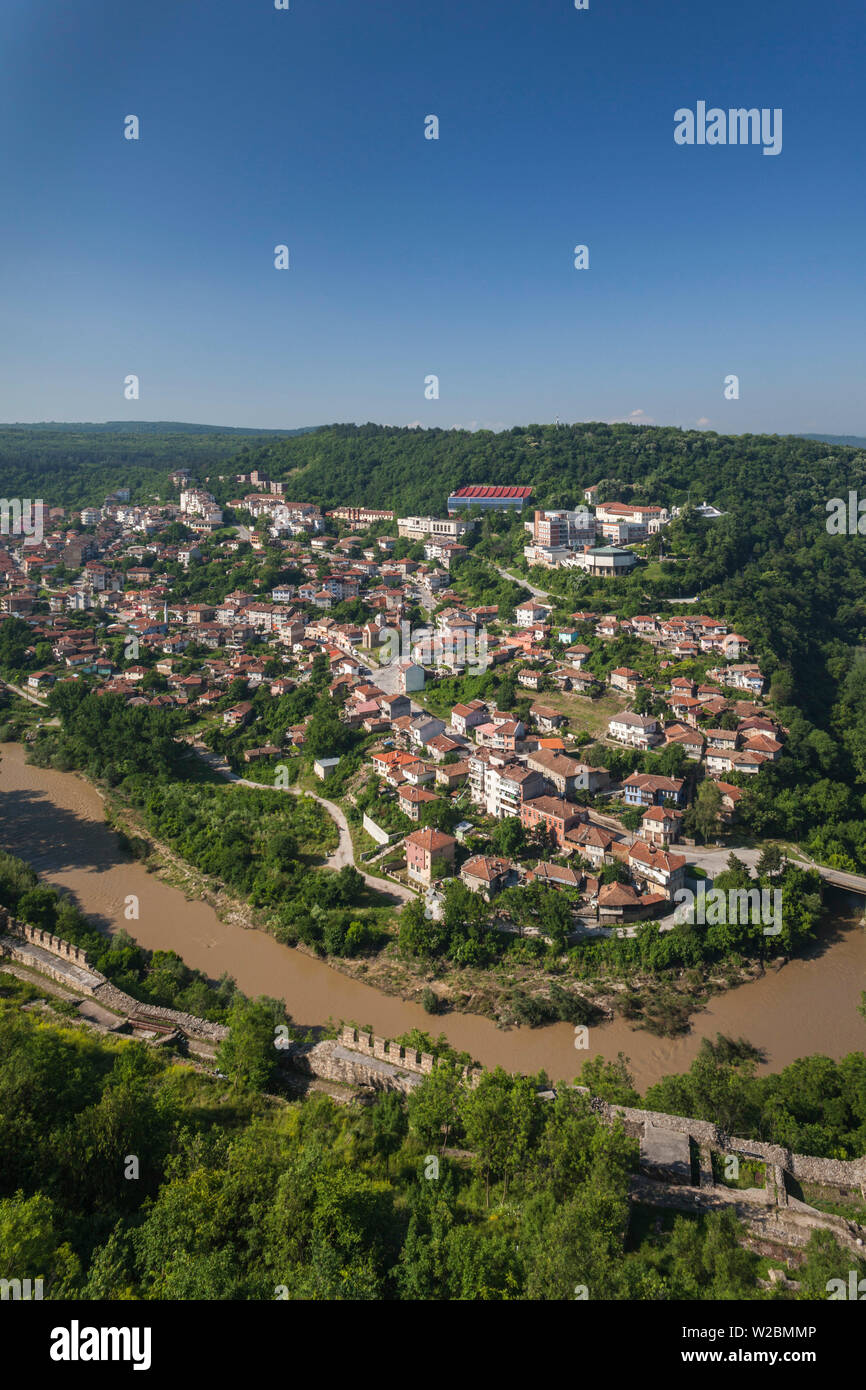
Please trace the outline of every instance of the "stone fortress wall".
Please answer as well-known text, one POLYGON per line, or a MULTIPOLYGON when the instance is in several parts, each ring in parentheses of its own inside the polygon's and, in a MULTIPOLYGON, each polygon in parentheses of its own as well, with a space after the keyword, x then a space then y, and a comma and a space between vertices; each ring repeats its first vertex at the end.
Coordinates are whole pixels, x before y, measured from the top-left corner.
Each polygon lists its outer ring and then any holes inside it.
POLYGON ((673 1130, 686 1135, 698 1145, 708 1145, 720 1151, 754 1159, 781 1168, 798 1181, 866 1188, 866 1157, 853 1160, 838 1160, 794 1153, 780 1146, 727 1135, 712 1123, 683 1117, 607 1103, 596 1098, 592 1102, 592 1108, 603 1118, 610 1122, 621 1119, 627 1132, 634 1137, 642 1138, 647 1125, 660 1129, 673 1130))
POLYGON ((139 1019, 148 1018, 156 1022, 170 1023, 187 1036, 209 1042, 217 1042, 229 1036, 228 1027, 180 1011, 136 1000, 111 984, 105 976, 91 967, 83 950, 41 929, 34 927, 11 916, 7 909, 0 907, 0 958, 6 956, 49 976, 76 992, 93 998, 115 1012, 139 1019))

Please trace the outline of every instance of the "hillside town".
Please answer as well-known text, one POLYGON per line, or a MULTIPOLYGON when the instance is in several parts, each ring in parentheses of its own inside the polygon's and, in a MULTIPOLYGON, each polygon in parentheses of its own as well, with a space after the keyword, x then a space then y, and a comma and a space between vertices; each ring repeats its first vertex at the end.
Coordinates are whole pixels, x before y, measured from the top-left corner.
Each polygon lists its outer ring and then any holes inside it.
MULTIPOLYGON (((463 592, 459 573, 485 511, 513 511, 521 516, 527 564, 578 569, 610 579, 641 563, 639 546, 671 520, 666 508, 598 503, 588 487, 579 510, 539 511, 523 521, 532 489, 465 486, 448 497, 443 516, 404 516, 358 504, 329 510, 285 497, 285 486, 253 473, 235 478, 242 491, 227 504, 245 523, 223 525, 223 507, 183 469, 170 475, 178 501, 141 507, 122 490, 74 516, 49 508, 41 541, 5 535, 0 553, 0 611, 28 625, 26 695, 43 701, 57 682, 83 680, 132 704, 180 711, 191 738, 220 752, 267 783, 285 760, 303 757, 309 715, 274 732, 264 709, 324 672, 324 690, 361 753, 360 769, 342 790, 352 800, 372 774, 379 789, 375 816, 364 814, 360 851, 386 875, 438 905, 437 888, 454 876, 489 902, 506 887, 537 882, 573 901, 576 923, 621 923, 668 914, 685 875, 699 797, 717 828, 733 825, 747 782, 781 754, 786 736, 764 699, 765 680, 744 636, 707 614, 566 612, 554 595, 504 605, 475 602, 463 592), (487 670, 496 677, 497 698, 459 693, 487 670), (632 663, 609 666, 605 651, 631 641, 632 663)), ((327 749, 312 761, 312 775, 328 783, 341 774, 341 752, 327 749)))

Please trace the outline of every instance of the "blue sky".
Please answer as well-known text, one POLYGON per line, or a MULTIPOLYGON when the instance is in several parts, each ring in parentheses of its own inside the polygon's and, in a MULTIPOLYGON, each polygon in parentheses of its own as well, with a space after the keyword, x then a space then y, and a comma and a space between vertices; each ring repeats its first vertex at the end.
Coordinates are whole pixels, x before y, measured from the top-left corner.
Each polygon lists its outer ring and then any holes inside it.
POLYGON ((586 12, 567 0, 293 0, 285 13, 268 0, 79 0, 65 6, 6 0, 0 8, 0 184, 0 420, 172 419, 275 428, 348 420, 491 428, 548 420, 629 419, 729 431, 866 433, 863 87, 866 22, 861 4, 840 0, 831 7, 798 0, 592 0, 586 12), (673 140, 675 110, 702 101, 721 107, 783 108, 783 152, 768 158, 759 147, 678 147, 673 140), (141 119, 139 142, 122 138, 128 113, 141 119), (290 246, 291 269, 274 270, 276 244, 290 246), (574 270, 573 247, 589 245, 590 269, 574 270), (140 400, 124 400, 124 377, 140 376, 140 400), (424 116, 439 116, 440 140, 424 140, 424 116), (740 400, 724 399, 725 376, 739 376, 740 400), (439 375, 440 399, 424 399, 427 375, 439 375))

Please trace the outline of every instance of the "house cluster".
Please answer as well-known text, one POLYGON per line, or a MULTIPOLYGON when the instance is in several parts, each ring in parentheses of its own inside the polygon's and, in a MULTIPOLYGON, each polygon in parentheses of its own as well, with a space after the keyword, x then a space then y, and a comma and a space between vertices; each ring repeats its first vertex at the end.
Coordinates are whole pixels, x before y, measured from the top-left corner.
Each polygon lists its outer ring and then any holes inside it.
MULTIPOLYGON (((666 652, 672 660, 707 655, 717 662, 703 685, 677 676, 665 692, 669 722, 625 708, 609 720, 609 739, 642 751, 676 743, 721 786, 725 816, 733 820, 741 790, 724 778, 754 771, 780 753, 784 733, 758 703, 765 684, 743 638, 708 616, 621 618, 582 611, 554 624, 552 606, 533 597, 517 607, 513 622, 503 622, 496 605, 475 603, 456 590, 451 565, 471 544, 477 525, 466 505, 523 508, 529 489, 494 489, 484 497, 458 490, 447 517, 407 516, 396 519, 397 536, 353 533, 396 520, 391 511, 360 506, 322 510, 285 497, 285 487, 253 472, 236 480, 252 489, 228 504, 266 527, 214 535, 223 511, 184 468, 172 474, 180 505, 132 506, 122 489, 97 508, 82 509, 80 526, 52 508, 39 545, 15 536, 0 537, 0 617, 22 617, 31 628, 29 688, 40 696, 57 680, 87 676, 99 691, 121 694, 133 704, 187 708, 239 733, 246 763, 277 757, 285 745, 303 746, 304 725, 256 737, 256 689, 280 698, 308 680, 316 660, 327 660, 328 689, 345 723, 376 739, 369 763, 415 829, 405 838, 407 881, 421 888, 458 872, 466 885, 490 899, 510 884, 537 879, 555 890, 572 889, 604 917, 623 919, 658 914, 681 885, 685 859, 671 848, 680 840, 686 781, 634 773, 615 789, 605 768, 591 765, 565 743, 563 705, 545 690, 598 695, 606 682, 586 667, 602 642, 630 634, 666 652), (450 796, 475 825, 512 817, 549 852, 531 871, 499 856, 459 853, 460 838, 423 824, 426 804, 450 796), (471 670, 483 637, 486 666, 507 665, 519 689, 536 697, 522 718, 481 698, 455 703, 444 718, 419 710, 413 699, 431 678, 471 670), (636 836, 588 808, 585 801, 615 791, 642 816, 636 836), (203 600, 195 575, 203 564, 222 575, 203 600), (423 545, 424 559, 407 557, 400 541, 423 545), (182 542, 166 529, 178 520, 193 534, 182 542), (602 882, 604 868, 619 863, 619 882, 602 882), (270 563, 250 565, 250 549, 270 563), (286 579, 273 579, 275 560, 286 579)), ((603 553, 644 539, 668 519, 662 508, 611 505, 578 512, 537 512, 529 525, 537 545, 603 561, 603 553)), ((638 670, 619 666, 606 677, 609 688, 631 701, 646 684, 638 670)), ((336 760, 321 758, 322 777, 336 760)))
MULTIPOLYGON (((394 558, 395 537, 326 536, 321 509, 311 504, 290 502, 282 496, 282 486, 254 474, 241 477, 257 489, 230 505, 269 522, 270 541, 255 532, 213 536, 217 521, 187 468, 170 475, 180 491, 180 504, 132 506, 127 488, 109 496, 100 507, 83 508, 78 528, 60 507, 46 510, 42 540, 11 534, 0 538, 0 616, 27 619, 33 630, 31 657, 40 644, 47 644, 44 666, 35 676, 32 687, 43 692, 68 673, 87 675, 97 687, 156 705, 210 704, 232 680, 242 676, 252 690, 264 681, 277 661, 282 673, 271 681, 277 694, 306 679, 315 656, 327 657, 335 695, 347 681, 367 679, 389 634, 408 637, 397 653, 385 653, 401 691, 422 689, 425 670, 411 652, 424 656, 423 629, 409 629, 408 619, 420 603, 429 610, 444 605, 429 628, 444 667, 462 671, 471 642, 496 610, 462 605, 441 558, 418 561, 394 558), (215 560, 229 579, 236 569, 247 582, 210 601, 193 601, 179 575, 215 560), (277 583, 267 592, 241 549, 261 554, 277 552, 292 582, 277 583), (357 624, 331 616, 330 609, 360 598, 368 617, 357 624), (179 520, 195 535, 182 542, 165 539, 162 532, 179 520), (157 683, 145 679, 152 670, 166 679, 157 683), (118 656, 116 638, 123 638, 123 657, 118 656), (81 616, 90 613, 95 621, 84 626, 81 616), (187 667, 182 678, 171 665, 187 667)), ((367 509, 354 507, 350 525, 370 526, 367 509)), ((450 531, 430 530, 432 540, 446 545, 450 531)), ((243 726, 243 718, 231 716, 226 723, 243 726)))
MULTIPOLYGON (((453 706, 448 722, 427 714, 412 714, 401 701, 365 685, 350 698, 369 701, 370 728, 379 731, 388 720, 390 737, 369 759, 384 787, 393 789, 399 808, 417 822, 426 803, 454 792, 465 814, 497 821, 513 816, 561 864, 542 859, 531 871, 501 856, 472 855, 459 866, 459 876, 467 886, 490 900, 504 888, 536 879, 555 889, 570 888, 603 920, 628 920, 663 912, 683 883, 685 857, 670 851, 670 842, 678 837, 684 782, 661 778, 642 778, 624 785, 627 800, 645 809, 639 836, 628 835, 595 816, 578 798, 583 793, 593 796, 612 785, 608 772, 566 752, 564 740, 555 733, 565 718, 543 703, 532 704, 527 724, 479 699, 453 706), (602 883, 600 876, 605 865, 620 863, 626 872, 627 882, 602 883)), ((457 874, 458 838, 424 826, 405 837, 408 882, 424 887, 457 874)))
MULTIPOLYGON (((708 775, 718 778, 731 773, 755 775, 764 763, 776 761, 781 753, 786 731, 768 713, 764 705, 753 700, 742 700, 726 695, 721 685, 712 683, 699 684, 687 678, 677 677, 670 682, 664 697, 673 717, 666 722, 654 716, 625 709, 612 716, 607 727, 610 739, 631 748, 657 751, 674 744, 679 745, 690 760, 704 764, 708 775)), ((750 693, 758 693, 752 686, 740 684, 742 679, 761 678, 756 668, 728 667, 714 673, 728 689, 744 689, 750 693)), ((611 672, 611 685, 633 694, 644 685, 636 673, 625 667, 611 672)))

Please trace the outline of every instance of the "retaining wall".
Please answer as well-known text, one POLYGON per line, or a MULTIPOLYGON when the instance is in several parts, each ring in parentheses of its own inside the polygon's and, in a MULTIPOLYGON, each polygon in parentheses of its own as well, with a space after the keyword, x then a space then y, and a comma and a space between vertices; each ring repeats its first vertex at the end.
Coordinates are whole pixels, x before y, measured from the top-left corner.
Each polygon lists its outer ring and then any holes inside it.
POLYGON ((383 829, 365 813, 362 819, 363 829, 381 846, 387 845, 391 837, 389 832, 383 829))

